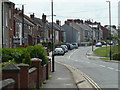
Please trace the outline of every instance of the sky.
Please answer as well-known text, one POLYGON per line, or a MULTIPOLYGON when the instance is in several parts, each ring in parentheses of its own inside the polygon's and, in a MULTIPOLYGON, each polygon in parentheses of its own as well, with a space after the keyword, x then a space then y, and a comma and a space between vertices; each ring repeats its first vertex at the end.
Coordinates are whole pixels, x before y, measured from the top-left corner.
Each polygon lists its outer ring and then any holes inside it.
MULTIPOLYGON (((64 23, 64 21, 68 19, 76 19, 91 20, 99 22, 104 26, 104 25, 108 25, 109 23, 109 4, 105 1, 107 0, 53 0, 53 5, 54 15, 57 15, 55 16, 54 17, 54 23, 56 20, 60 20, 63 25, 64 23)), ((15 3, 16 5, 16 7, 21 8, 21 4, 24 4, 25 14, 29 15, 33 13, 35 13, 35 17, 42 18, 42 15, 43 13, 47 15, 47 19, 50 23, 51 21, 51 0, 9 0, 15 3)), ((111 23, 114 25, 118 26, 118 3, 120 0, 110 0, 111 4, 111 23)))

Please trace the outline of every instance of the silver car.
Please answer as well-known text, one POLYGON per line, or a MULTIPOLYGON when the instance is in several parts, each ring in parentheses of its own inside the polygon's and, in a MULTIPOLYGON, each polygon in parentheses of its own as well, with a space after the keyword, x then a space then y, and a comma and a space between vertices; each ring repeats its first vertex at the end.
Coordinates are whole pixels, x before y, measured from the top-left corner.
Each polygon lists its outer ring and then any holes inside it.
POLYGON ((61 48, 55 48, 54 53, 54 55, 64 55, 65 53, 63 49, 61 48))

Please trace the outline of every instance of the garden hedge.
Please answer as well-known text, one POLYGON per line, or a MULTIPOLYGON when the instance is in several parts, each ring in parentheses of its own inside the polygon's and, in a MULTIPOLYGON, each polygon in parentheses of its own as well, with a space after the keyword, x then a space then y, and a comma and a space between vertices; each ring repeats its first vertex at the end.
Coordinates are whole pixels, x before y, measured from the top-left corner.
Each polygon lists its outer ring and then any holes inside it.
POLYGON ((15 61, 15 63, 24 63, 22 62, 27 63, 27 61, 29 65, 31 63, 31 60, 30 62, 31 58, 37 58, 42 59, 42 63, 41 64, 43 65, 48 63, 47 54, 46 50, 44 48, 44 46, 43 48, 40 44, 39 46, 30 46, 26 48, 3 48, 2 51, 2 60, 3 64, 5 62, 10 62, 10 60, 15 61), (27 60, 28 57, 29 60, 27 60))

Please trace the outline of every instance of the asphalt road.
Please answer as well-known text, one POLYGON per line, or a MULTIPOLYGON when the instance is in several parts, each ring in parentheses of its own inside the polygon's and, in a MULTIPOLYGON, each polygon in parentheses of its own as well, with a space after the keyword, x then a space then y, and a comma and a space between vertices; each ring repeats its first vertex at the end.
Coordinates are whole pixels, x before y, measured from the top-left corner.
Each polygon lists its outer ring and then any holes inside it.
POLYGON ((120 83, 118 81, 118 77, 120 74, 120 68, 117 67, 120 66, 120 65, 117 64, 119 63, 110 62, 106 62, 97 58, 94 58, 90 57, 90 58, 85 54, 92 49, 90 48, 92 47, 79 47, 79 49, 75 49, 70 51, 63 56, 55 56, 55 60, 61 62, 72 66, 78 69, 87 75, 92 79, 102 88, 118 88, 118 87, 120 83))

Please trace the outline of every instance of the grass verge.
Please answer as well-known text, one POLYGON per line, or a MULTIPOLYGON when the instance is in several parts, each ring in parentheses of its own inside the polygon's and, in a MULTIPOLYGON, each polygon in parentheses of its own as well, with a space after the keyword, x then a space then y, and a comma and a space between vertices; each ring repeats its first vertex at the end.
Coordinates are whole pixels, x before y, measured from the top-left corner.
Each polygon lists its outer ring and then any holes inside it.
POLYGON ((94 49, 94 54, 96 54, 98 56, 109 57, 110 53, 109 55, 110 49, 110 47, 101 47, 99 48, 95 50, 94 49))
POLYGON ((106 61, 110 61, 110 59, 108 58, 99 58, 102 60, 106 61))

